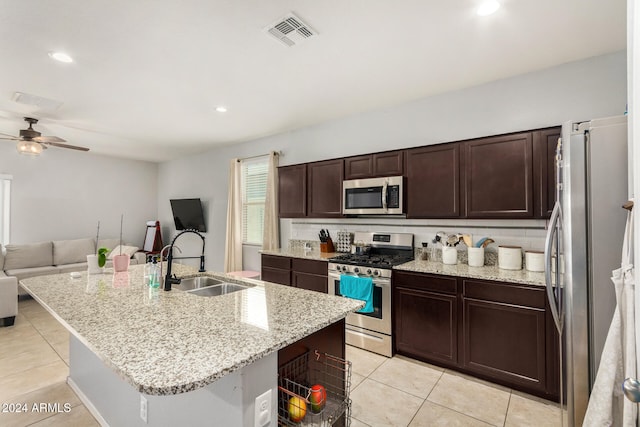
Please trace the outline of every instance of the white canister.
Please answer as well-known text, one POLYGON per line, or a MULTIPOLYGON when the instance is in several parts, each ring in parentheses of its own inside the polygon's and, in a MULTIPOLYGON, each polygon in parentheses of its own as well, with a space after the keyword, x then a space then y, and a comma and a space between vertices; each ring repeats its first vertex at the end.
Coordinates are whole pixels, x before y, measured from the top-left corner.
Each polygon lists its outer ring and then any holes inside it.
POLYGON ((442 249, 442 260, 443 264, 453 265, 457 264, 457 249, 454 247, 444 246, 442 249))
POLYGON ((538 251, 525 251, 525 267, 527 271, 538 272, 542 272, 545 270, 544 261, 544 252, 538 251))
POLYGON ((484 247, 468 247, 468 265, 472 267, 482 267, 484 264, 484 247))
POLYGON ((87 257, 87 261, 88 273, 91 274, 99 274, 104 272, 104 268, 103 267, 99 267, 98 262, 98 255, 92 254, 90 254, 85 257, 87 257))
POLYGON ((517 246, 499 246, 498 251, 498 264, 500 269, 513 270, 522 270, 522 251, 521 247, 517 246))

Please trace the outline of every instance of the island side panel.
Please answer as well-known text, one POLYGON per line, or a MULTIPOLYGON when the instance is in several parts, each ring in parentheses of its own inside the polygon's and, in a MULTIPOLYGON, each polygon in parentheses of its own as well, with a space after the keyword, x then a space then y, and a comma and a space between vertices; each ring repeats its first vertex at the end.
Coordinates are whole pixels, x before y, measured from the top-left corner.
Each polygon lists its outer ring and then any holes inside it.
POLYGON ((278 351, 278 367, 281 367, 292 360, 308 351, 313 351, 315 350, 345 359, 345 319, 341 320, 322 329, 278 351))
POLYGON ((248 427, 254 425, 254 406, 255 398, 267 390, 272 390, 271 409, 271 425, 277 425, 277 358, 275 354, 269 355, 202 388, 190 392, 164 396, 153 396, 139 393, 135 388, 123 380, 75 337, 70 336, 70 376, 68 381, 85 405, 102 425, 139 427, 188 425, 189 426, 202 426, 221 425, 233 427, 248 427), (147 400, 147 422, 143 421, 140 416, 141 396, 147 400))

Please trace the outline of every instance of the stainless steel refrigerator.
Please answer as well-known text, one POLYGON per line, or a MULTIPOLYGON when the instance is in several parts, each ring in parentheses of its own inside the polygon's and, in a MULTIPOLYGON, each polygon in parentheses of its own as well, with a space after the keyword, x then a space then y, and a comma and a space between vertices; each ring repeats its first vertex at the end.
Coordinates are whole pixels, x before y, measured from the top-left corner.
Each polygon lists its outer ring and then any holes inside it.
POLYGON ((561 360, 561 396, 563 407, 563 425, 581 426, 607 334, 616 304, 614 286, 610 278, 612 270, 620 267, 621 251, 627 213, 621 207, 628 197, 627 117, 621 116, 581 122, 568 122, 563 125, 556 152, 556 202, 549 224, 545 247, 547 291, 554 320, 560 336, 561 360))

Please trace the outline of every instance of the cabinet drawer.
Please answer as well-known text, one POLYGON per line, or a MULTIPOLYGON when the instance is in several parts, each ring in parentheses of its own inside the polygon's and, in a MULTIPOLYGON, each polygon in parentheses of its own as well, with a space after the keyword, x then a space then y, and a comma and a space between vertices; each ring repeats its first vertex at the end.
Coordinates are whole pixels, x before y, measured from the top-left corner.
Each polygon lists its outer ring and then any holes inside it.
POLYGON ((263 266, 261 273, 261 280, 269 282, 276 283, 284 285, 291 285, 291 274, 290 270, 278 269, 263 266))
POLYGON ((473 280, 463 280, 463 297, 468 298, 524 306, 543 309, 545 308, 545 290, 543 287, 537 288, 526 287, 526 285, 488 282, 473 280))
POLYGON ((262 267, 269 267, 281 269, 287 269, 287 270, 291 268, 291 258, 283 256, 266 255, 262 255, 262 267))
POLYGON ((453 278, 419 273, 401 272, 393 271, 393 286, 402 286, 420 290, 428 290, 442 293, 455 294, 457 289, 457 279, 453 278))
POLYGON ((299 272, 328 276, 328 263, 323 261, 310 260, 294 258, 292 261, 292 271, 299 272))

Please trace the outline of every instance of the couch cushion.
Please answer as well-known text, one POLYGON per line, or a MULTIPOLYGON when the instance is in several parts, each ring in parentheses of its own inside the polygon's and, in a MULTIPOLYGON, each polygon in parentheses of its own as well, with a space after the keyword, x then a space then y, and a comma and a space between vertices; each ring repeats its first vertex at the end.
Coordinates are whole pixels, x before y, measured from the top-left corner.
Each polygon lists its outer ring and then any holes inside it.
POLYGON ((62 265, 86 262, 86 256, 95 252, 94 240, 90 238, 84 239, 53 241, 53 265, 62 265))
POLYGON ((139 248, 134 246, 118 245, 110 252, 107 258, 109 259, 113 259, 113 257, 120 254, 121 253, 125 255, 128 255, 130 259, 139 249, 139 248))
POLYGON ((7 245, 4 263, 4 270, 11 270, 34 267, 53 266, 53 243, 50 241, 40 243, 17 245, 7 245))
POLYGON ((0 246, 0 271, 4 270, 4 250, 1 244, 0 246))

